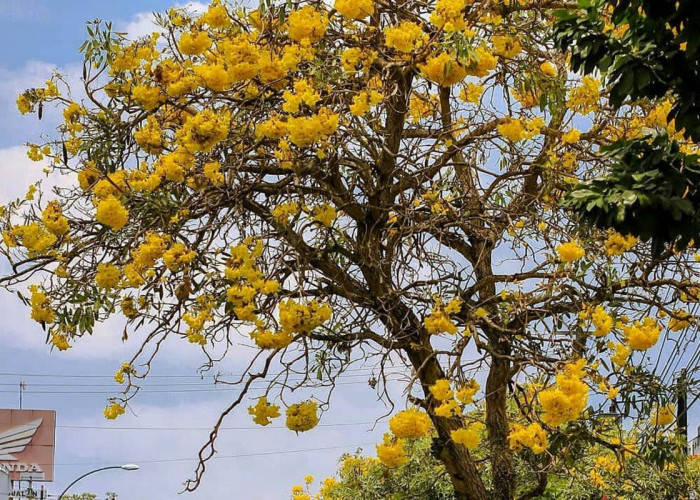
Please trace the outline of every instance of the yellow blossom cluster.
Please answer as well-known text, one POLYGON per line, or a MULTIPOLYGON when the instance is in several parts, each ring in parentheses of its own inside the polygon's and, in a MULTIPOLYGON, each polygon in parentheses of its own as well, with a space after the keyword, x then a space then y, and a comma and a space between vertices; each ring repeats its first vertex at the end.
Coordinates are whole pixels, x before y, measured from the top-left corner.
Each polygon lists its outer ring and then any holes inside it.
POLYGON ((610 341, 608 347, 614 351, 610 358, 613 363, 617 366, 621 368, 625 365, 632 351, 631 348, 624 344, 616 344, 610 341))
POLYGON ((118 267, 110 263, 100 263, 97 268, 97 272, 95 278, 96 283, 99 288, 107 290, 117 288, 121 277, 121 272, 118 267))
POLYGON ((56 236, 61 236, 68 232, 69 228, 68 219, 63 214, 59 202, 54 200, 48 203, 47 206, 42 213, 42 221, 48 230, 56 236))
POLYGON ((280 416, 280 408, 278 405, 274 405, 268 402, 266 397, 264 396, 258 398, 257 403, 253 406, 248 407, 249 414, 254 417, 253 420, 257 425, 266 426, 270 424, 271 420, 280 416))
POLYGON ((544 412, 541 418, 545 424, 555 427, 567 421, 574 420, 578 418, 585 408, 588 401, 588 387, 584 381, 586 363, 583 358, 575 362, 567 363, 562 371, 556 377, 556 386, 552 388, 541 391, 539 395, 539 400, 544 412))
POLYGON ((297 10, 291 12, 288 19, 288 34, 291 40, 305 44, 310 44, 319 41, 324 35, 328 26, 328 19, 325 13, 320 12, 308 5, 297 10))
POLYGON ((582 114, 587 114, 597 110, 600 104, 600 81, 590 76, 584 76, 579 86, 570 89, 568 96, 567 106, 571 109, 582 114))
POLYGON ((99 222, 107 226, 116 231, 122 229, 128 221, 129 213, 122 203, 114 196, 107 196, 98 202, 95 219, 99 222))
POLYGON ((437 27, 447 32, 452 32, 464 30, 467 26, 464 16, 464 9, 471 4, 473 0, 436 0, 435 8, 430 17, 430 22, 437 27))
POLYGON ((51 344, 55 347, 60 351, 64 351, 72 347, 69 342, 67 335, 59 332, 54 332, 51 336, 51 344))
POLYGON ((458 298, 454 298, 449 302, 443 306, 439 298, 435 300, 435 304, 429 315, 425 317, 424 324, 426 329, 430 334, 435 335, 442 333, 455 334, 457 331, 457 327, 451 319, 451 316, 460 312, 462 304, 462 301, 458 298))
POLYGON ((184 243, 177 242, 170 246, 168 250, 164 252, 162 256, 163 262, 168 269, 173 272, 177 272, 184 267, 189 265, 196 258, 196 253, 194 250, 188 249, 184 243))
POLYGON ((443 87, 448 87, 457 83, 464 79, 467 74, 467 69, 463 64, 446 52, 443 52, 431 57, 423 64, 419 65, 420 71, 425 78, 443 87))
POLYGON ((4 233, 4 239, 8 246, 13 246, 19 243, 24 247, 32 254, 44 254, 56 243, 57 239, 55 235, 45 229, 45 227, 35 222, 29 224, 13 227, 9 233, 4 233))
POLYGON ((559 258, 563 263, 573 262, 582 258, 585 256, 585 250, 575 241, 570 241, 561 244, 557 246, 556 250, 559 256, 559 258))
POLYGON ((416 409, 412 409, 404 410, 398 413, 391 418, 389 423, 389 427, 392 433, 398 438, 404 438, 413 439, 428 435, 432 425, 430 419, 427 414, 416 409))
POLYGON ((459 405, 466 405, 471 403, 476 393, 480 387, 476 380, 472 379, 468 382, 462 385, 458 390, 456 399, 449 380, 445 379, 438 379, 429 389, 432 395, 440 404, 433 409, 436 416, 449 418, 462 415, 462 407, 459 405))
POLYGON ((516 142, 520 141, 524 139, 529 139, 538 134, 542 125, 541 119, 534 119, 529 121, 525 121, 515 118, 508 118, 506 121, 498 125, 497 129, 500 134, 511 141, 516 142))
POLYGON ((31 318, 37 322, 44 323, 52 323, 55 318, 55 312, 51 306, 50 301, 45 292, 36 285, 32 285, 28 288, 31 294, 30 300, 31 310, 31 318))
POLYGON ((374 0, 336 0, 333 7, 344 16, 353 19, 358 20, 363 19, 374 14, 374 0))
POLYGON ((119 416, 125 413, 125 408, 120 404, 115 402, 109 405, 105 408, 104 413, 105 418, 112 420, 116 419, 119 416))
POLYGON ((669 320, 668 327, 671 331, 676 332, 681 331, 685 329, 690 327, 694 321, 694 317, 688 312, 682 309, 674 309, 669 320))
POLYGON ((484 91, 484 86, 470 82, 465 85, 461 90, 459 96, 463 101, 473 104, 477 104, 479 103, 484 91))
POLYGON ((545 430, 541 427, 539 423, 535 422, 525 426, 518 424, 513 424, 508 438, 511 449, 516 452, 520 451, 525 447, 530 448, 534 454, 539 454, 545 451, 549 446, 547 434, 545 430))
POLYGON ((494 53, 500 56, 511 59, 518 55, 522 51, 522 47, 517 38, 509 35, 494 35, 491 39, 494 53))
POLYGON ((225 271, 225 276, 231 283, 226 293, 227 301, 233 305, 233 311, 239 320, 253 322, 257 321, 255 299, 260 294, 267 295, 275 293, 279 290, 279 283, 274 280, 266 280, 259 268, 256 261, 262 254, 263 250, 262 242, 258 240, 254 243, 251 239, 241 244, 231 247, 230 254, 225 271), (252 249, 248 247, 252 244, 252 249))
POLYGON ((674 405, 670 404, 666 404, 655 409, 652 420, 652 425, 659 427, 665 427, 671 424, 675 419, 675 409, 674 405))
POLYGON ((121 366, 116 372, 114 376, 114 380, 119 384, 123 384, 125 380, 125 375, 134 375, 137 373, 135 369, 130 364, 125 362, 121 366))
POLYGON ((642 320, 634 322, 632 325, 624 326, 623 331, 628 346, 634 350, 646 350, 655 345, 659 338, 661 329, 658 323, 654 318, 647 317, 642 320))
POLYGON ((377 457, 382 464, 389 468, 394 468, 399 467, 405 464, 409 461, 404 448, 405 443, 403 439, 395 437, 390 434, 386 433, 381 444, 376 445, 377 457))
POLYGON ((279 318, 282 331, 290 333, 309 333, 313 330, 327 321, 332 316, 332 308, 328 304, 314 300, 304 303, 297 302, 291 298, 279 304, 279 318))
POLYGON ((470 450, 475 450, 478 446, 481 440, 481 434, 485 426, 480 422, 474 422, 465 427, 454 430, 452 430, 450 434, 451 438, 454 442, 463 446, 470 450))
POLYGON ((603 306, 598 305, 591 311, 586 311, 580 315, 583 319, 589 316, 595 329, 593 333, 597 337, 603 337, 610 333, 614 324, 614 320, 607 312, 603 306))
POLYGON ((286 410, 286 427, 296 432, 304 432, 314 428, 318 424, 319 418, 317 411, 317 402, 310 400, 299 403, 290 405, 286 410))
POLYGON ((614 232, 609 235, 604 244, 605 253, 610 256, 622 255, 625 252, 629 251, 637 242, 637 238, 632 235, 624 236, 616 232, 614 232))
POLYGON ((410 21, 404 21, 396 26, 389 26, 384 29, 385 40, 386 46, 394 49, 402 53, 409 53, 424 45, 428 41, 428 36, 420 25, 410 21))

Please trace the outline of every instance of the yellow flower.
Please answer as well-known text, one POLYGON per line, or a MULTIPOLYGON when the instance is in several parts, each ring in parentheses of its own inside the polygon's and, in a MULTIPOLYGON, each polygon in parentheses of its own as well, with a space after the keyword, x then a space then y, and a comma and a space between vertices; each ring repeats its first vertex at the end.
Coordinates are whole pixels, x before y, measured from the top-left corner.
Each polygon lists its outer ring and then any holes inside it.
POLYGON ((583 381, 584 375, 585 360, 581 359, 575 362, 567 363, 561 373, 557 374, 555 387, 539 392, 539 400, 545 413, 541 417, 542 421, 554 428, 564 422, 577 419, 586 407, 588 399, 588 387, 583 381))
POLYGON ((604 244, 606 254, 610 256, 620 255, 629 250, 637 243, 637 238, 631 235, 624 236, 614 231, 606 240, 604 244))
POLYGON ((464 405, 470 404, 473 400, 474 397, 480 388, 480 386, 476 380, 477 379, 471 379, 466 383, 459 388, 456 395, 457 399, 464 405))
POLYGON ((483 424, 477 422, 471 424, 467 427, 451 431, 451 438, 455 443, 460 444, 471 450, 477 449, 481 439, 480 431, 483 429, 483 424))
POLYGON ((466 102, 474 104, 479 104, 484 91, 484 86, 472 83, 468 83, 460 92, 459 97, 466 102))
POLYGON ((386 46, 394 49, 399 52, 406 53, 412 52, 426 43, 428 36, 423 30, 421 26, 413 22, 408 21, 404 21, 396 26, 389 26, 384 29, 385 40, 386 46))
POLYGON ((613 324, 613 318, 607 313, 603 307, 599 305, 595 308, 591 314, 592 321, 595 328, 594 335, 597 337, 602 337, 606 335, 611 331, 613 324))
POLYGON ((331 227, 333 223, 337 216, 337 212, 335 208, 331 204, 325 203, 317 206, 312 209, 313 220, 317 221, 326 227, 331 227))
POLYGON ((321 13, 312 7, 308 5, 300 9, 292 11, 289 15, 288 24, 288 33, 290 38, 296 42, 307 43, 311 43, 319 41, 325 34, 328 24, 328 19, 325 13, 321 13))
POLYGON ((248 413, 252 416, 255 423, 262 426, 266 426, 270 424, 271 420, 280 416, 280 407, 272 404, 268 402, 266 397, 264 396, 259 398, 254 406, 248 406, 248 413))
POLYGON ((177 133, 178 141, 190 152, 208 152, 228 136, 231 113, 227 110, 219 110, 206 109, 194 115, 188 116, 182 127, 177 133))
POLYGON ((660 328, 656 320, 648 316, 641 321, 635 321, 632 325, 623 327, 623 333, 626 338, 627 344, 632 350, 646 350, 655 345, 660 335, 660 328))
POLYGON ((198 32, 184 32, 179 40, 178 47, 181 53, 185 55, 199 55, 211 47, 212 44, 212 40, 206 31, 200 31, 198 32))
POLYGON ((409 409, 398 413, 390 419, 389 428, 394 435, 399 438, 416 438, 428 435, 432 425, 429 417, 427 414, 416 409, 409 409))
POLYGON ((656 409, 652 421, 653 425, 661 427, 665 427, 671 424, 675 419, 675 408, 673 404, 668 404, 656 409))
POLYGON ((26 94, 23 93, 18 96, 16 100, 16 104, 19 111, 22 115, 26 114, 33 111, 33 105, 29 99, 26 94))
POLYGON ((600 81, 590 76, 584 76, 580 86, 570 89, 569 93, 567 106, 573 110, 583 114, 587 114, 598 109, 600 101, 600 81))
POLYGON ((623 344, 613 344, 614 354, 610 358, 615 365, 619 367, 623 367, 626 363, 631 353, 631 349, 623 344))
POLYGON ((334 8, 344 16, 353 19, 363 19, 374 14, 374 0, 335 0, 334 8))
POLYGON ((119 268, 109 263, 99 263, 97 269, 95 280, 98 288, 109 290, 117 287, 118 284, 121 277, 121 272, 119 268))
POLYGON ((527 447, 531 449, 534 454, 539 454, 545 451, 549 445, 546 433, 538 423, 532 423, 526 427, 519 424, 514 424, 508 437, 510 444, 510 448, 515 452, 520 451, 523 447, 527 447))
POLYGON ((297 404, 293 404, 286 408, 286 427, 296 432, 304 432, 314 428, 317 424, 319 420, 317 413, 317 402, 309 400, 297 404))
POLYGON ((230 23, 227 10, 224 5, 219 5, 213 2, 205 13, 201 16, 200 20, 213 28, 222 28, 227 27, 230 23))
POLYGON ((393 437, 389 434, 385 434, 383 438, 383 443, 376 446, 377 456, 380 462, 388 468, 395 468, 405 464, 409 461, 404 450, 404 443, 403 439, 398 439, 393 437))
POLYGON ((114 230, 122 229, 128 220, 129 212, 115 196, 107 196, 98 203, 96 214, 96 220, 99 222, 108 226, 114 230))
POLYGON ((527 137, 527 131, 521 120, 517 119, 510 118, 505 122, 498 125, 497 129, 500 134, 505 137, 514 142, 517 142, 527 137))
POLYGON ((11 241, 19 241, 30 253, 37 254, 45 254, 51 246, 55 244, 57 240, 56 236, 50 232, 46 231, 42 226, 34 222, 29 224, 12 228, 11 233, 11 241))
POLYGON ((557 246, 557 252, 561 261, 566 263, 575 261, 580 259, 585 256, 585 250, 575 241, 570 241, 561 244, 557 246))
POLYGON ((50 201, 42 214, 42 221, 48 230, 56 236, 60 236, 68 232, 69 227, 67 218, 63 215, 61 207, 58 201, 50 201))
POLYGON ((457 60, 444 51, 437 55, 429 58, 425 64, 420 64, 419 67, 422 74, 426 79, 430 80, 443 87, 448 87, 457 83, 464 79, 467 73, 466 68, 457 60))
POLYGON ((125 413, 124 407, 118 403, 113 403, 104 409, 104 414, 107 419, 114 420, 119 416, 125 413))
POLYGON ((508 58, 514 58, 523 49, 520 43, 517 39, 507 35, 494 35, 491 39, 494 49, 495 54, 508 58))
POLYGON ((64 351, 72 347, 69 343, 68 338, 65 334, 54 332, 51 337, 51 344, 55 347, 60 351, 64 351))
POLYGON ((562 142, 572 144, 578 142, 580 139, 580 132, 576 129, 572 129, 562 135, 562 142))
POLYGON ((556 66, 551 62, 549 61, 545 61, 540 65, 540 69, 542 73, 549 77, 555 77, 558 73, 556 66))
POLYGON ((431 393, 437 400, 441 401, 445 401, 453 398, 454 394, 450 387, 450 382, 446 379, 438 379, 429 389, 431 393))
POLYGON ((448 32, 452 32, 464 30, 467 27, 463 11, 471 2, 467 0, 437 0, 434 10, 430 17, 430 22, 438 28, 448 32))
POLYGON ((310 332, 330 319, 332 315, 332 308, 326 303, 314 300, 304 303, 299 303, 290 298, 279 305, 279 320, 283 331, 290 333, 306 333, 310 332))

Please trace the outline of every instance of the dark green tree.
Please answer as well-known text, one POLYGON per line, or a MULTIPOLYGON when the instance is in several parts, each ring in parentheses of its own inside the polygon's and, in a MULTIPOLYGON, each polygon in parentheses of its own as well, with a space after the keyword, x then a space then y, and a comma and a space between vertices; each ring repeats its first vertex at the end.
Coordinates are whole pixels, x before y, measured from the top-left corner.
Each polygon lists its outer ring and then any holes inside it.
POLYGON ((679 142, 700 141, 700 2, 689 0, 579 0, 577 9, 561 11, 554 31, 557 45, 571 53, 571 69, 587 74, 598 72, 605 76, 611 106, 621 110, 635 101, 670 99, 672 104, 668 118, 673 120, 681 138, 650 134, 631 140, 614 142, 605 148, 612 162, 607 176, 579 186, 568 196, 567 203, 581 214, 583 218, 602 228, 610 227, 652 241, 657 253, 669 242, 683 247, 700 233, 700 193, 698 189, 698 161, 696 156, 683 154, 679 142))

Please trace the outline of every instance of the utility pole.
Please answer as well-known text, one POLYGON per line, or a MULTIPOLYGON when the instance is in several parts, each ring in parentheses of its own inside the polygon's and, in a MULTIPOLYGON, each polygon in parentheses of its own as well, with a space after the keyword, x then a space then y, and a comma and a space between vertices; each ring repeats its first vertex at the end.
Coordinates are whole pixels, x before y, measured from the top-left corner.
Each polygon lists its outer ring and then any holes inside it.
POLYGON ((19 409, 21 410, 23 407, 23 393, 25 389, 26 391, 27 386, 26 382, 22 380, 19 384, 19 409))
POLYGON ((688 453, 687 408, 687 373, 685 368, 680 373, 677 383, 677 406, 678 434, 682 444, 682 450, 686 456, 688 453))

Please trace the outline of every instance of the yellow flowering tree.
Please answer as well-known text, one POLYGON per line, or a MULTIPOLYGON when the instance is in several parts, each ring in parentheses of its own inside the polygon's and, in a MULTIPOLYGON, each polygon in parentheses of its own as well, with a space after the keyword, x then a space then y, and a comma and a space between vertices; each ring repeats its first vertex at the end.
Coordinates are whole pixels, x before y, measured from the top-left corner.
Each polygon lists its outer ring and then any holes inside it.
MULTIPOLYGON (((16 100, 21 113, 34 113, 49 105, 63 108, 65 120, 49 143, 28 145, 30 158, 48 161, 47 175, 72 180, 72 187, 50 190, 32 184, 25 199, 8 200, 1 213, 3 253, 11 270, 0 283, 20 295, 56 350, 70 349, 107 317, 122 315, 126 324, 123 340, 134 344, 133 359, 115 362, 123 392, 110 400, 104 416, 115 419, 126 410, 164 342, 188 342, 202 353, 206 369, 233 350, 254 347, 236 398, 221 413, 187 489, 198 487, 224 418, 242 405, 261 426, 283 416, 292 432, 310 432, 330 404, 337 377, 353 366, 373 367, 372 387, 386 399, 387 365, 405 374, 407 408, 395 414, 377 453, 387 466, 403 467, 413 440, 432 435, 434 454, 444 466, 458 499, 534 498, 545 489, 552 463, 572 441, 602 442, 612 451, 624 446, 599 431, 611 400, 633 417, 646 418, 667 405, 673 392, 668 371, 648 358, 679 358, 655 345, 670 337, 675 346, 685 345, 700 296, 698 264, 668 248, 661 259, 630 235, 580 229, 576 219, 558 203, 576 180, 593 176, 606 165, 600 148, 616 138, 635 137, 642 128, 668 129, 668 106, 640 102, 615 112, 607 104, 607 92, 595 78, 570 79, 565 69, 566 56, 548 43, 554 11, 567 3, 546 0, 335 1, 265 2, 254 11, 215 0, 200 17, 178 8, 158 16, 159 32, 132 42, 96 23, 84 47, 84 99, 75 103, 59 76, 16 100), (264 396, 250 402, 251 383, 264 379, 268 384, 264 396), (524 481, 515 457, 524 460, 536 481, 524 481), (312 397, 287 401, 299 386, 310 389, 312 397), (293 372, 315 376, 290 379, 293 372)), ((673 448, 655 449, 657 425, 638 435, 645 458, 664 464, 674 458, 673 448)))

